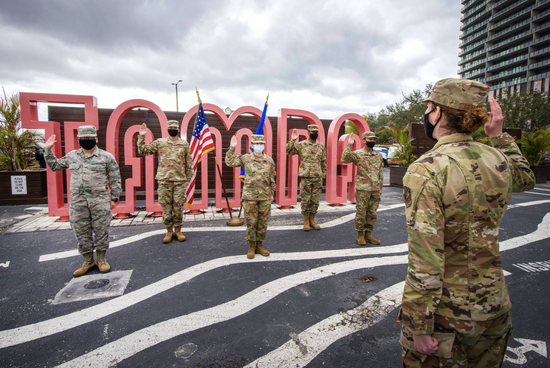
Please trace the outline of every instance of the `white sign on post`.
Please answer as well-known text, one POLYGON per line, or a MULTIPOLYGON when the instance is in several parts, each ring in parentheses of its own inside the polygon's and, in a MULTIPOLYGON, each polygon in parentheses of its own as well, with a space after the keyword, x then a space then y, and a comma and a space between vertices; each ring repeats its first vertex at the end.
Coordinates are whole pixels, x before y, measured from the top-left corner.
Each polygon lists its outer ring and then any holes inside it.
POLYGON ((26 195, 27 193, 27 185, 26 176, 11 176, 11 185, 12 195, 26 195))

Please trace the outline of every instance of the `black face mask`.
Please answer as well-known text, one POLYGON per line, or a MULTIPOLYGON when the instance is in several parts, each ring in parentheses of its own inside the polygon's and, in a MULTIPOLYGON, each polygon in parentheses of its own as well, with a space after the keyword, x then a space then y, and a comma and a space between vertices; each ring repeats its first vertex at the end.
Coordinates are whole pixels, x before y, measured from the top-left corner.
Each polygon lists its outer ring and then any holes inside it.
POLYGON ((312 133, 309 135, 310 139, 315 140, 318 138, 318 133, 312 133))
POLYGON ((178 134, 179 130, 177 129, 168 129, 168 134, 172 137, 176 137, 178 134))
POLYGON ((88 150, 89 150, 93 149, 96 145, 96 143, 97 143, 95 139, 79 139, 79 143, 82 148, 88 150))
POLYGON ((366 144, 367 147, 372 148, 375 146, 375 142, 369 141, 367 141, 366 144))
POLYGON ((434 125, 432 125, 429 121, 429 115, 436 110, 435 107, 434 109, 427 113, 423 115, 425 133, 428 138, 434 141, 438 141, 433 136, 434 131, 440 120, 442 116, 442 114, 440 114, 440 116, 434 125))

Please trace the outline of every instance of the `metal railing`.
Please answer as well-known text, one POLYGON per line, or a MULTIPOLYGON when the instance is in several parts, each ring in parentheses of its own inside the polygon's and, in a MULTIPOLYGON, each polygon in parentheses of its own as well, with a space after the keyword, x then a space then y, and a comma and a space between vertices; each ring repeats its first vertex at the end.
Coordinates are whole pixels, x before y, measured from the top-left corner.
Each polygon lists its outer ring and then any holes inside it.
POLYGON ((496 54, 492 55, 488 57, 488 61, 494 60, 495 59, 501 56, 514 52, 527 47, 531 45, 531 42, 527 42, 513 47, 509 49, 504 50, 496 54))
POLYGON ((531 34, 532 33, 531 30, 529 30, 514 36, 506 39, 496 44, 492 45, 488 47, 488 51, 495 49, 497 49, 496 48, 509 43, 526 36, 531 34))
POLYGON ((494 34, 490 36, 489 36, 487 40, 489 41, 512 31, 522 27, 526 25, 530 24, 530 20, 528 18, 527 20, 517 23, 494 34))
POLYGON ((512 69, 500 72, 501 73, 487 77, 487 81, 490 81, 502 78, 519 73, 521 73, 527 71, 527 66, 522 66, 520 67, 516 67, 512 69))

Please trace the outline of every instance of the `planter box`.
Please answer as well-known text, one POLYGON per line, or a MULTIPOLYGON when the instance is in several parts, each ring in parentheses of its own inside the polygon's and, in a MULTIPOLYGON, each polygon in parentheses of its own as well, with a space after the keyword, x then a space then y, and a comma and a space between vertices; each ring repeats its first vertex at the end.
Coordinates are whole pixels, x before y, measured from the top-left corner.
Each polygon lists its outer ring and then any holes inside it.
POLYGON ((401 187, 403 187, 403 178, 406 173, 408 168, 406 167, 397 167, 394 166, 390 167, 390 186, 401 187))
POLYGON ((549 179, 550 181, 550 165, 544 165, 540 166, 531 166, 531 168, 535 175, 536 183, 537 184, 545 184, 549 179))
POLYGON ((0 205, 16 205, 39 204, 47 204, 47 169, 42 169, 38 171, 25 171, 21 172, 7 171, 0 171, 0 205), (26 194, 13 194, 19 192, 26 192, 26 194), (13 181, 16 181, 16 187, 14 187, 13 181), (12 179, 12 177, 16 177, 18 179, 12 179))

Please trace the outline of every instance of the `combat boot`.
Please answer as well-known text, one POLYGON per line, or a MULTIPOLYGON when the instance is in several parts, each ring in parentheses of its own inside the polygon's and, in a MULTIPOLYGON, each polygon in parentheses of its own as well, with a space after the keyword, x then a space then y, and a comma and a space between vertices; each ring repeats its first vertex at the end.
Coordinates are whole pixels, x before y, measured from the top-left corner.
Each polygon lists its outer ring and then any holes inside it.
POLYGON ((247 253, 247 257, 248 259, 252 259, 255 257, 256 247, 256 242, 254 241, 249 241, 249 249, 247 253))
POLYGON ((165 244, 171 243, 173 235, 173 231, 172 226, 168 227, 167 225, 166 230, 167 228, 167 233, 165 237, 163 238, 162 242, 165 244))
POLYGON ((364 232, 362 231, 357 231, 358 234, 357 239, 357 243, 360 245, 366 245, 366 241, 364 236, 364 232))
POLYGON ((73 275, 74 277, 78 277, 83 275, 87 273, 89 269, 95 266, 96 266, 96 264, 93 258, 93 252, 88 253, 83 255, 84 259, 83 263, 78 269, 74 271, 73 275))
POLYGON ((304 221, 303 230, 306 231, 310 231, 310 214, 304 214, 304 221))
POLYGON ((97 259, 97 263, 99 270, 101 273, 105 273, 110 271, 110 266, 107 261, 106 258, 106 251, 101 251, 97 250, 96 253, 97 259))
POLYGON ((371 232, 365 232, 365 237, 367 242, 374 244, 380 244, 380 240, 379 240, 375 238, 371 235, 371 232))
POLYGON ((317 224, 314 220, 315 214, 311 213, 309 217, 311 228, 312 228, 316 230, 320 230, 321 229, 320 225, 317 224))
POLYGON ((186 240, 186 236, 181 233, 181 226, 176 226, 178 227, 175 227, 174 235, 176 236, 178 241, 181 242, 185 241, 186 240))
POLYGON ((262 255, 262 256, 266 257, 270 255, 270 252, 262 246, 262 241, 257 241, 257 243, 255 253, 258 254, 262 255))

